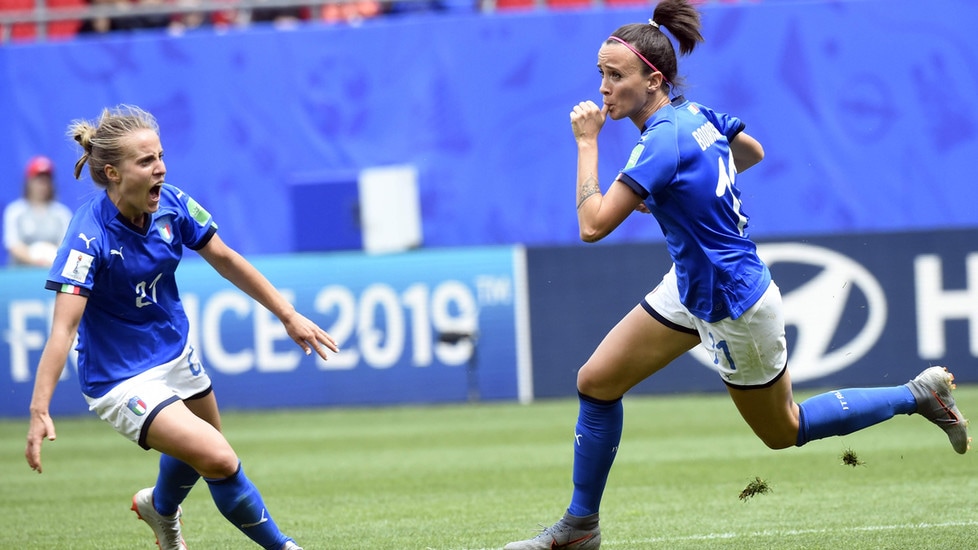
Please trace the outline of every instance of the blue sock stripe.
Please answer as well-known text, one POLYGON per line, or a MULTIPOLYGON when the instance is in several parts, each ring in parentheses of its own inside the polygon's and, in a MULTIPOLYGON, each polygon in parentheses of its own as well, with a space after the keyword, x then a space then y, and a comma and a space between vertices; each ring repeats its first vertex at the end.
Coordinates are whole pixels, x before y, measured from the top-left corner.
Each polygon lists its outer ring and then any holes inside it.
POLYGON ((797 445, 801 446, 810 441, 838 435, 846 435, 889 419, 898 414, 910 414, 916 410, 916 402, 909 388, 904 385, 892 387, 880 388, 850 388, 816 395, 800 404, 799 429, 797 445))

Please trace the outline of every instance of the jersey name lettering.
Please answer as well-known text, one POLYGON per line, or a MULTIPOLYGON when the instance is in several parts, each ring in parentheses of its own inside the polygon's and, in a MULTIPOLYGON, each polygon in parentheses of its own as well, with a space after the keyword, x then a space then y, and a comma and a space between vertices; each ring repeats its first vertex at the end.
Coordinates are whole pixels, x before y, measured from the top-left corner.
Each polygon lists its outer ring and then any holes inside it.
POLYGON ((692 133, 692 136, 699 145, 702 151, 704 151, 711 145, 721 138, 722 134, 710 122, 706 122, 692 133))

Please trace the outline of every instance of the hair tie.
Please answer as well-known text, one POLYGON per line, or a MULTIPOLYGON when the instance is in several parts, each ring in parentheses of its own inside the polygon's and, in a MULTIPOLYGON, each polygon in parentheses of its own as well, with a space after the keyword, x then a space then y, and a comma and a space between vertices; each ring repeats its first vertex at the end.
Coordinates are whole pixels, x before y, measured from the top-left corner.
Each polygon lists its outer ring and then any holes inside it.
POLYGON ((613 40, 618 42, 625 46, 641 59, 645 64, 653 70, 653 72, 660 72, 662 75, 665 82, 671 84, 667 77, 660 71, 647 59, 633 46, 629 43, 623 39, 617 36, 611 35, 608 40, 613 40))
POLYGON ((659 24, 652 19, 651 18, 648 20, 650 25, 657 29, 659 29, 659 24))

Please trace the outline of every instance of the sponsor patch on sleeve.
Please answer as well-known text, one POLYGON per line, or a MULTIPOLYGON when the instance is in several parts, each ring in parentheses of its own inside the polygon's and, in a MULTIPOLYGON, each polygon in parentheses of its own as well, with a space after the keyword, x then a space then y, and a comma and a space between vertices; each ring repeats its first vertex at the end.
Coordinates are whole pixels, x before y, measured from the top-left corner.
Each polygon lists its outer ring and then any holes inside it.
POLYGON ((72 248, 66 258, 64 267, 61 274, 65 278, 82 283, 86 281, 90 269, 94 260, 94 256, 72 248))
POLYGON ((638 143, 633 149, 626 164, 625 168, 626 170, 636 165, 637 162, 643 152, 645 147, 643 143, 638 143))
POLYGON ((187 208, 191 216, 201 227, 205 227, 211 219, 211 215, 192 198, 188 196, 187 208))

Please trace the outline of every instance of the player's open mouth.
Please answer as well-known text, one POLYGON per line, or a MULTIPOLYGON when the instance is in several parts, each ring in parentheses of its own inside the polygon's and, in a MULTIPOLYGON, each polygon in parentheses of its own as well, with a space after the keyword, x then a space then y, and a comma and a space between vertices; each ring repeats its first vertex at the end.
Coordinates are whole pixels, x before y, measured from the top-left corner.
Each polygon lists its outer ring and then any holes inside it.
POLYGON ((162 182, 153 186, 152 186, 150 190, 149 197, 152 202, 158 202, 160 198, 162 186, 162 182))

